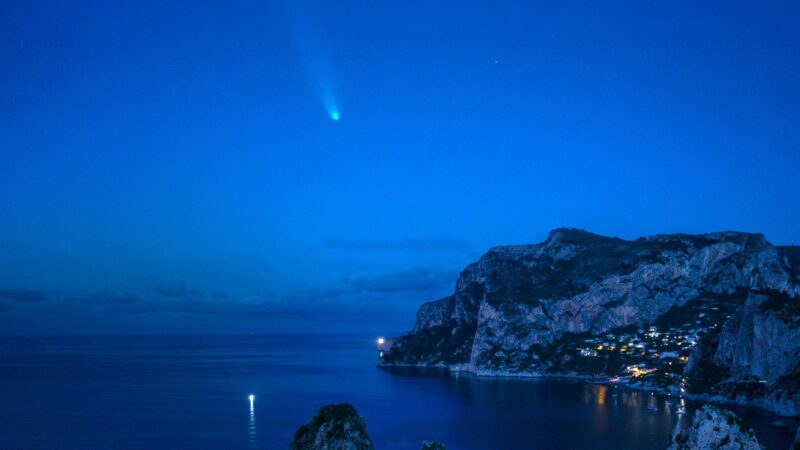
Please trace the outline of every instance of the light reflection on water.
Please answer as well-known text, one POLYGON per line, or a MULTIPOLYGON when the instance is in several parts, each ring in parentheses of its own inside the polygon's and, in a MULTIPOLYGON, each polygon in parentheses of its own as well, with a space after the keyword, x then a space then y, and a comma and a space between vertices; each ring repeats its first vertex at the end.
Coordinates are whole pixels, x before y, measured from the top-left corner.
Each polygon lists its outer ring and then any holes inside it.
POLYGON ((252 448, 257 448, 257 429, 255 413, 254 408, 254 403, 255 399, 252 393, 249 397, 249 410, 248 433, 248 446, 252 448))

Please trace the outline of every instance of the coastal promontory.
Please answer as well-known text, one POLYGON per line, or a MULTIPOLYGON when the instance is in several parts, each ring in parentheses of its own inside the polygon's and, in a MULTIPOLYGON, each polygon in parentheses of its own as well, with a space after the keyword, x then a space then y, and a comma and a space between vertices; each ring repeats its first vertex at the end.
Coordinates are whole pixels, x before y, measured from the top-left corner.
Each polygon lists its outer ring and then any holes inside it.
POLYGON ((580 229, 554 229, 543 243, 492 248, 460 273, 452 295, 420 306, 413 330, 384 344, 378 366, 429 366, 493 376, 565 376, 604 380, 671 392, 712 396, 755 405, 785 415, 800 415, 800 283, 798 276, 800 253, 796 247, 775 247, 761 234, 738 232, 657 235, 630 240, 601 236, 580 229))

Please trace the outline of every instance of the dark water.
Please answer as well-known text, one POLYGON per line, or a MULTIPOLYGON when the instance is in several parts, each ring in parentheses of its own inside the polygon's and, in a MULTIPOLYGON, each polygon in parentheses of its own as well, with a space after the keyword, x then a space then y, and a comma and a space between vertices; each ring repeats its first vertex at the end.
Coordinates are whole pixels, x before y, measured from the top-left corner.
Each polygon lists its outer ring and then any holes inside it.
MULTIPOLYGON (((338 335, 334 336, 276 336, 0 338, 0 448, 286 448, 296 427, 308 420, 319 406, 331 402, 352 402, 367 422, 370 434, 378 449, 418 449, 422 440, 443 440, 452 449, 590 448, 597 449, 663 449, 678 417, 679 400, 596 385, 554 380, 491 379, 449 375, 440 372, 388 371, 376 369, 373 336, 338 335), (250 392, 256 396, 252 412, 248 400, 250 392)), ((760 439, 770 448, 787 449, 791 443, 791 432, 770 427, 773 417, 752 411, 736 410, 755 426, 760 439)))

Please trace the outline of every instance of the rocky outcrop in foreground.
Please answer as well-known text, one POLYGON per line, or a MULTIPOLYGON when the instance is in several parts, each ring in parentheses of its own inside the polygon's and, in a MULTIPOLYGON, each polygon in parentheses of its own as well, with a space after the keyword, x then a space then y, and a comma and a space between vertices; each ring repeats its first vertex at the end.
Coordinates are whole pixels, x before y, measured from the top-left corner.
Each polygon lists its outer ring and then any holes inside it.
POLYGON ((374 448, 366 429, 365 422, 357 413, 353 406, 347 403, 327 405, 319 409, 310 422, 302 426, 297 430, 289 447, 290 450, 370 450, 374 448))
MULTIPOLYGON (((373 450, 373 444, 366 430, 366 425, 364 421, 357 413, 354 407, 346 402, 339 404, 331 404, 321 407, 311 420, 297 430, 288 450, 373 450)), ((423 442, 421 450, 446 450, 445 444, 439 442, 423 442)))
POLYGON ((752 428, 731 412, 715 406, 707 405, 697 411, 690 426, 682 430, 681 423, 677 424, 672 436, 667 450, 760 450, 765 448, 759 444, 752 428))
POLYGON ((484 375, 542 376, 551 375, 614 379, 633 385, 644 385, 674 392, 719 395, 755 404, 786 415, 800 415, 800 281, 799 277, 800 254, 795 247, 774 247, 761 234, 726 232, 697 235, 678 234, 652 236, 629 241, 572 229, 555 229, 542 244, 495 247, 460 273, 453 295, 421 305, 412 331, 383 345, 379 366, 405 365, 434 366, 484 375))

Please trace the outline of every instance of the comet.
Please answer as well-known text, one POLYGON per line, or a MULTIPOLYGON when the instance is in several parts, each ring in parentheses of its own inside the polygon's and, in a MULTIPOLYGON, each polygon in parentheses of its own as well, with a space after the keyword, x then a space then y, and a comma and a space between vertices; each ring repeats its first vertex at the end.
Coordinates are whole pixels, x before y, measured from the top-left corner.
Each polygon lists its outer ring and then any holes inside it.
POLYGON ((310 85, 315 91, 330 119, 334 121, 340 121, 340 115, 336 85, 336 71, 330 59, 330 52, 324 45, 327 39, 320 34, 319 17, 320 11, 316 11, 311 5, 299 0, 285 1, 287 17, 296 46, 299 59, 310 85))

